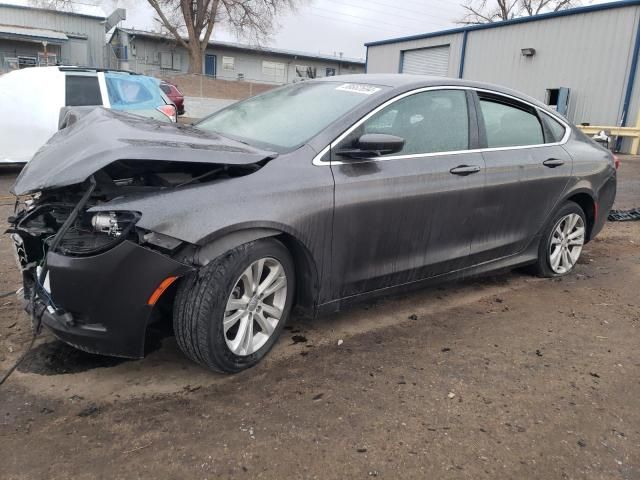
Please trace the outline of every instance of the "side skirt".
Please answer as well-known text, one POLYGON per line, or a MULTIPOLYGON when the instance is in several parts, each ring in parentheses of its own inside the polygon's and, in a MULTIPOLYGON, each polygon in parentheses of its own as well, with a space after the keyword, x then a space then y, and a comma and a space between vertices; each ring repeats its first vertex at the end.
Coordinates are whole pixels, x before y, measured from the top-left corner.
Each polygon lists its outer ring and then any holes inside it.
POLYGON ((534 263, 537 259, 540 237, 536 237, 525 250, 518 254, 486 262, 478 265, 417 281, 376 290, 328 302, 317 306, 317 313, 321 315, 339 312, 345 308, 380 297, 404 294, 431 286, 448 282, 455 282, 483 275, 489 273, 497 273, 501 271, 507 271, 534 263))

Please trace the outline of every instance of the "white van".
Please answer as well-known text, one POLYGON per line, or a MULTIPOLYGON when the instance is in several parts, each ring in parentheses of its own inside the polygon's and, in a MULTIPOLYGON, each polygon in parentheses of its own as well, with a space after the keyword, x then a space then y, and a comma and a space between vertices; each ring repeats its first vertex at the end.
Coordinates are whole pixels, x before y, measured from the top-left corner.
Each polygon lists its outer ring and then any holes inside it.
POLYGON ((50 67, 36 67, 13 71, 0 76, 0 107, 4 114, 0 118, 0 164, 18 164, 28 162, 38 149, 44 145, 59 128, 61 115, 67 107, 79 107, 98 106, 126 111, 165 122, 175 122, 177 118, 175 107, 159 88, 157 79, 128 72, 75 67, 54 66, 50 67))

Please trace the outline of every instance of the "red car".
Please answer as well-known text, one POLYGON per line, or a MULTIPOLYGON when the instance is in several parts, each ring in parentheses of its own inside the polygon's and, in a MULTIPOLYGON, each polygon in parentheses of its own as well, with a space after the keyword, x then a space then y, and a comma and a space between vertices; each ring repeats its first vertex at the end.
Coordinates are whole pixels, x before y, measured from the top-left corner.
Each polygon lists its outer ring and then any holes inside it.
POLYGON ((174 104, 176 107, 178 115, 182 115, 185 113, 184 104, 184 95, 180 91, 177 86, 165 81, 161 81, 159 87, 165 94, 174 104))

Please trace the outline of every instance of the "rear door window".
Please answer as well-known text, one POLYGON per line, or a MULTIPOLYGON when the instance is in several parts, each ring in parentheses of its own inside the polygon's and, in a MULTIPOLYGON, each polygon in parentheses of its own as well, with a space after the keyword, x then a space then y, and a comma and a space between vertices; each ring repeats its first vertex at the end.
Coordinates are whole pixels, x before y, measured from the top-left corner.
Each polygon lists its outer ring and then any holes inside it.
POLYGON ((485 126, 488 148, 512 147, 544 144, 543 128, 534 110, 525 105, 497 98, 480 96, 480 102, 481 110, 485 126))
POLYGON ((153 109, 165 104, 160 88, 157 81, 148 77, 117 73, 105 73, 105 79, 110 102, 112 109, 132 110, 139 109, 153 109))
POLYGON ((97 76, 81 75, 66 75, 65 87, 66 93, 65 106, 87 106, 102 105, 103 103, 97 76))

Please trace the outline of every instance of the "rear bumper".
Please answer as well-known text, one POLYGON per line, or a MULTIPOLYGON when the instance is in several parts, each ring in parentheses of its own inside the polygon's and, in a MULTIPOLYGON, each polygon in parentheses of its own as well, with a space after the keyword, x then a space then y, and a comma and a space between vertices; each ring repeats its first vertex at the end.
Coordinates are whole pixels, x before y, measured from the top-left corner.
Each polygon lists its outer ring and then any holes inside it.
POLYGON ((588 239, 593 239, 603 228, 607 220, 608 215, 613 206, 615 200, 617 189, 617 176, 613 175, 603 185, 598 192, 596 201, 597 205, 597 215, 591 232, 588 239))
POLYGON ((164 279, 170 276, 180 276, 190 271, 190 267, 152 250, 140 246, 132 242, 126 241, 108 251, 91 257, 70 257, 54 253, 47 256, 51 297, 56 308, 45 308, 42 318, 43 324, 63 341, 77 348, 94 353, 131 358, 141 358, 144 353, 145 333, 152 309, 146 302, 164 279))

